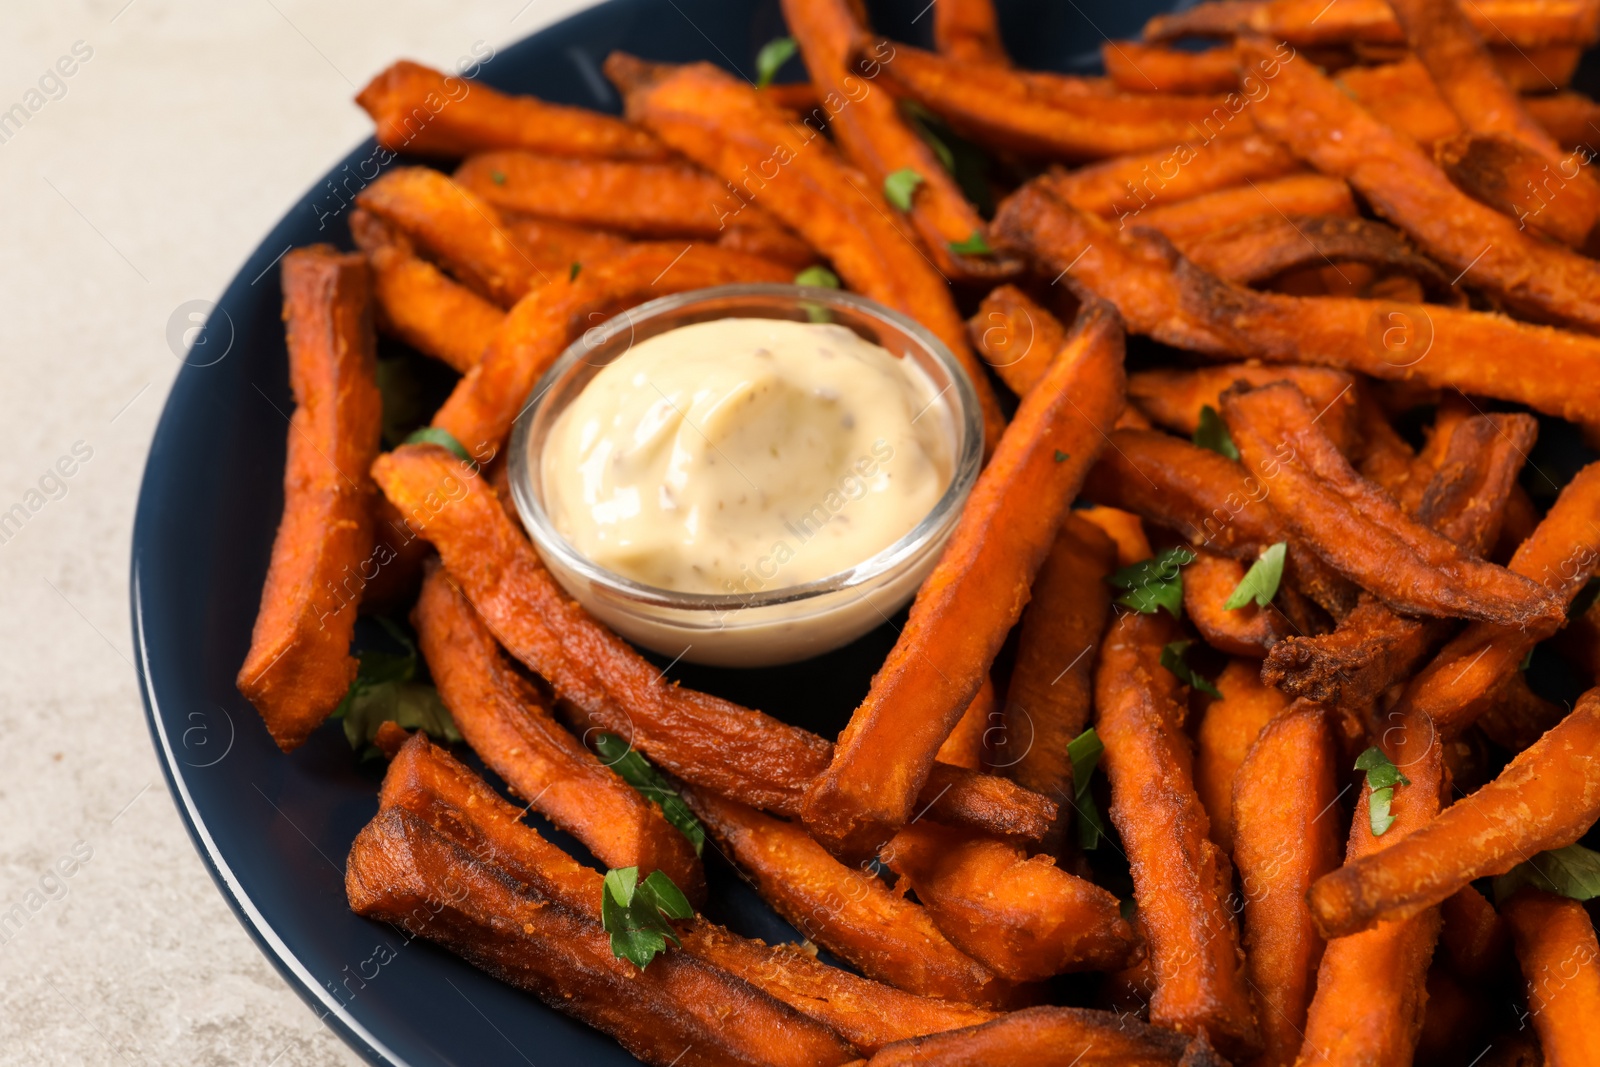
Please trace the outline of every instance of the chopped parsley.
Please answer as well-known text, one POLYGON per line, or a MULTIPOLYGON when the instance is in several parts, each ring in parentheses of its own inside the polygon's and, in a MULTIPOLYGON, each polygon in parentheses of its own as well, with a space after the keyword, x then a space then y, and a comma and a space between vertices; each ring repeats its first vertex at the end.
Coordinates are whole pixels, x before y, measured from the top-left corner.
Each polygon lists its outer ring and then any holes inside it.
POLYGON ((455 436, 443 428, 431 426, 426 426, 418 429, 405 438, 405 444, 433 444, 444 448, 466 463, 473 463, 472 457, 455 436))
POLYGON ((799 272, 794 279, 794 284, 804 286, 832 288, 837 289, 841 288, 841 281, 835 273, 826 267, 818 265, 814 265, 799 272))
POLYGON ((916 190, 925 180, 915 169, 903 168, 886 176, 883 182, 883 191, 889 202, 900 211, 907 212, 911 210, 913 196, 916 190))
POLYGON ((1096 806, 1091 787, 1092 775, 1105 748, 1092 726, 1070 742, 1067 750, 1072 769, 1074 796, 1073 801, 1077 816, 1077 838, 1080 847, 1086 850, 1095 849, 1106 831, 1096 806))
POLYGON ((993 250, 980 230, 974 230, 965 241, 957 242, 953 241, 948 243, 950 251, 962 255, 992 255, 993 250))
POLYGON ((1056 463, 1062 463, 1066 461, 1070 458, 1069 454, 1060 450, 1054 450, 1054 459, 1056 463))
POLYGON ((1264 550, 1232 592, 1224 605, 1225 610, 1238 610, 1252 603, 1259 607, 1266 607, 1275 596, 1281 582, 1287 547, 1286 542, 1278 542, 1264 550))
POLYGON ((1354 769, 1366 771, 1366 783, 1369 789, 1369 825, 1374 836, 1381 836, 1389 829, 1394 820, 1391 810, 1395 787, 1411 784, 1410 780, 1400 771, 1379 747, 1373 745, 1363 752, 1356 761, 1354 769))
POLYGON ((779 37, 771 40, 760 49, 756 57, 757 77, 756 86, 761 89, 770 85, 778 72, 798 51, 798 44, 793 37, 779 37))
POLYGON ((1587 901, 1600 895, 1600 854, 1579 844, 1543 852, 1519 864, 1510 871, 1494 879, 1493 892, 1497 905, 1525 885, 1579 901, 1587 901))
POLYGON ((459 742, 463 739, 434 685, 416 679, 421 658, 414 642, 401 625, 378 615, 375 619, 404 651, 398 654, 372 649, 359 651, 357 675, 331 717, 342 720, 345 735, 352 748, 361 751, 363 759, 377 758, 380 754, 374 744, 380 725, 389 720, 409 730, 421 729, 437 740, 448 743, 459 742))
POLYGON ((610 947, 615 957, 627 959, 640 969, 645 968, 657 954, 666 951, 668 939, 675 945, 681 944, 668 920, 693 918, 694 912, 684 895, 666 874, 657 870, 640 882, 637 866, 609 870, 603 880, 601 909, 603 929, 610 934, 610 947))
POLYGON ((702 854, 706 833, 698 820, 666 778, 625 741, 617 735, 599 732, 594 739, 594 747, 603 761, 630 785, 660 807, 667 820, 688 838, 697 855, 702 854))
POLYGON ((1142 614, 1152 614, 1164 607, 1175 619, 1181 616, 1183 588, 1180 568, 1194 560, 1197 554, 1191 549, 1182 545, 1164 550, 1153 557, 1120 569, 1106 579, 1112 586, 1129 591, 1115 601, 1142 614))
POLYGON ((1216 698, 1221 698, 1222 694, 1213 683, 1195 672, 1187 664, 1185 660, 1186 651, 1194 642, 1190 640, 1178 640, 1170 643, 1163 648, 1159 658, 1160 665, 1168 670, 1186 684, 1216 698))
POLYGON ((582 269, 582 263, 574 261, 570 266, 569 271, 569 281, 575 281, 582 269))
POLYGON ((1195 445, 1218 453, 1232 460, 1239 461, 1240 454, 1230 435, 1226 425, 1216 410, 1211 405, 1203 405, 1200 412, 1199 423, 1192 439, 1195 445))

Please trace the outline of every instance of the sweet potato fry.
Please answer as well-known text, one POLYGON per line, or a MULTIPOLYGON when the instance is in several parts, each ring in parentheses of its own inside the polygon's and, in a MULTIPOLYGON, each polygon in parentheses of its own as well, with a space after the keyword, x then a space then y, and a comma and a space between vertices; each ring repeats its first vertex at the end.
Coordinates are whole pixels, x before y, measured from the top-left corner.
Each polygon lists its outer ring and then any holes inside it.
POLYGON ((1107 41, 1101 48, 1102 61, 1108 77, 1120 88, 1128 92, 1158 92, 1192 94, 1223 93, 1238 89, 1240 80, 1237 57, 1230 48, 1224 46, 1201 52, 1194 52, 1135 41, 1107 41))
POLYGON ((785 21, 798 43, 808 71, 823 100, 847 99, 851 103, 832 112, 829 130, 846 157, 862 170, 874 189, 882 189, 887 177, 908 168, 922 179, 910 195, 909 219, 939 271, 955 278, 990 280, 1017 275, 1022 265, 1015 258, 992 255, 964 255, 953 250, 984 230, 985 223, 933 150, 902 115, 898 102, 887 92, 877 92, 846 64, 851 44, 865 29, 855 14, 852 0, 783 0, 785 21))
POLYGON ((1450 108, 1419 61, 1409 55, 1397 62, 1368 67, 1357 66, 1338 71, 1337 80, 1368 111, 1380 117, 1391 127, 1409 137, 1429 153, 1437 143, 1460 135, 1463 130, 1461 121, 1450 108))
POLYGON ((1529 887, 1519 891, 1504 905, 1504 913, 1514 933, 1518 959, 1525 979, 1529 1011, 1544 1054, 1544 1062, 1551 1067, 1567 1067, 1600 1062, 1600 1034, 1592 1024, 1600 1012, 1600 945, 1582 903, 1529 887))
POLYGON ((867 70, 876 70, 896 93, 910 97, 945 119, 960 133, 994 148, 1050 158, 1085 160, 1178 145, 1198 135, 1208 139, 1222 133, 1243 134, 1254 128, 1240 96, 1231 107, 1228 98, 1184 97, 1149 94, 1104 95, 1051 93, 1038 77, 1028 78, 999 68, 962 65, 902 43, 866 37, 856 43, 854 56, 867 70), (1087 106, 1070 107, 1074 94, 1087 106))
POLYGON ((290 382, 296 405, 288 430, 283 512, 275 538, 249 650, 235 684, 261 714, 272 737, 285 752, 296 748, 340 702, 356 675, 357 663, 349 651, 362 586, 349 583, 373 552, 372 508, 376 498, 368 469, 379 448, 382 405, 376 382, 370 275, 363 257, 320 245, 290 251, 283 259, 282 274, 290 382))
MULTIPOLYGON (((1228 609, 1225 604, 1249 570, 1245 563, 1219 554, 1201 551, 1193 562, 1185 566, 1183 598, 1185 613, 1205 641, 1212 647, 1227 654, 1259 660, 1275 644, 1293 631, 1287 619, 1271 607, 1258 607, 1253 602, 1241 608, 1228 609)), ((1254 674, 1258 668, 1252 663, 1248 669, 1254 674)))
POLYGON ((507 664, 492 633, 436 563, 427 578, 412 616, 421 647, 440 694, 467 743, 523 799, 585 845, 607 868, 638 866, 642 876, 653 870, 663 870, 692 900, 704 899, 704 875, 693 847, 664 817, 661 810, 610 770, 552 718, 536 690, 507 664))
POLYGON ((815 86, 809 82, 774 84, 759 88, 762 98, 773 105, 794 113, 810 112, 819 106, 820 102, 815 86))
POLYGON ((392 152, 448 157, 495 149, 520 149, 574 157, 654 160, 667 158, 668 152, 645 132, 612 117, 587 109, 549 104, 531 97, 505 95, 477 82, 443 73, 403 59, 376 75, 355 100, 374 119, 378 143, 392 152))
POLYGON ((1600 265, 1578 254, 1528 236, 1515 221, 1463 194, 1415 144, 1371 115, 1307 62, 1277 62, 1274 44, 1248 37, 1238 44, 1245 61, 1255 65, 1270 64, 1277 70, 1272 90, 1251 110, 1259 126, 1324 173, 1347 179, 1377 213, 1405 231, 1428 254, 1451 271, 1460 272, 1466 284, 1490 291, 1526 314, 1600 331, 1600 265))
POLYGON ((1074 514, 1100 529, 1110 537, 1116 546, 1116 567, 1128 566, 1149 558, 1154 554, 1139 516, 1118 509, 1091 504, 1086 507, 1078 506, 1074 507, 1074 514))
POLYGON ((573 263, 583 265, 597 258, 621 251, 630 246, 630 242, 621 235, 560 222, 512 213, 502 213, 502 230, 517 248, 542 271, 552 278, 570 274, 573 263))
POLYGON ((1335 738, 1321 707, 1305 701, 1264 727, 1238 768, 1232 784, 1232 852, 1243 890, 1246 975, 1254 996, 1263 1040, 1261 1067, 1287 1067, 1298 1053, 1323 946, 1304 899, 1310 884, 1339 864, 1336 753, 1335 738))
MULTIPOLYGON (((1429 908, 1408 919, 1380 924, 1374 929, 1329 941, 1319 966, 1314 996, 1308 1011, 1298 1064, 1336 1063, 1409 1064, 1422 1027, 1426 997, 1425 979, 1441 923, 1437 909, 1429 908), (1373 989, 1383 989, 1383 996, 1370 996, 1373 989)), ((1364 786, 1357 802, 1346 854, 1347 862, 1393 847, 1437 814, 1443 774, 1442 748, 1427 721, 1419 716, 1390 716, 1381 737, 1386 754, 1412 782, 1395 790, 1390 810, 1394 820, 1382 836, 1372 835, 1369 817, 1369 791, 1364 786)))
MULTIPOLYGON (((707 694, 667 684, 657 670, 561 592, 526 539, 516 530, 493 491, 438 446, 408 445, 378 459, 373 475, 413 529, 436 546, 452 578, 508 652, 544 678, 568 706, 592 725, 627 738, 650 758, 684 780, 784 815, 796 815, 805 789, 832 757, 832 745, 811 733, 707 694)), ((1001 836, 1037 841, 1055 816, 1055 804, 1002 778, 935 765, 924 800, 931 818, 1001 836)))
MULTIPOLYGON (((1453 297, 1449 278, 1429 259, 1416 252, 1393 227, 1368 219, 1333 215, 1296 215, 1271 213, 1221 230, 1171 237, 1187 257, 1200 268, 1226 280, 1245 285, 1267 282, 1290 271, 1356 262, 1389 271, 1400 270, 1416 280, 1428 295, 1448 301, 1453 297)), ((1153 228, 1164 229, 1158 220, 1152 219, 1153 228)))
POLYGON ((549 281, 549 277, 512 243, 495 208, 446 176, 428 167, 404 167, 389 171, 358 194, 356 203, 404 233, 426 254, 440 261, 455 277, 481 295, 507 308, 531 290, 549 281))
MULTIPOLYGON (((1483 714, 1503 678, 1517 667, 1532 646, 1554 631, 1552 627, 1527 628, 1475 623, 1456 636, 1409 682, 1397 707, 1423 711, 1445 733, 1458 732, 1483 714)), ((1600 464, 1589 464, 1570 481, 1534 533, 1517 551, 1508 568, 1544 585, 1565 610, 1600 565, 1600 527, 1593 519, 1600 506, 1600 464)))
POLYGON ((873 978, 911 992, 987 1006, 1002 1006, 1016 998, 1016 987, 956 948, 936 927, 928 911, 898 894, 872 874, 838 862, 797 824, 780 821, 748 807, 704 791, 688 790, 684 795, 731 861, 753 880, 762 897, 805 936, 873 978))
POLYGON ((933 34, 939 53, 956 62, 1009 66, 1010 61, 1000 36, 997 13, 992 0, 945 0, 933 8, 933 34))
POLYGON ((1287 527, 1266 504, 1272 487, 1226 457, 1158 432, 1119 429, 1112 434, 1112 444, 1085 481, 1084 496, 1094 502, 1133 513, 1176 532, 1196 548, 1205 547, 1237 559, 1254 561, 1265 549, 1280 541, 1289 542, 1284 580, 1300 588, 1335 615, 1342 615, 1356 604, 1356 590, 1291 535, 1287 527))
POLYGON ((1568 624, 1553 640, 1553 646, 1568 663, 1585 676, 1600 684, 1600 598, 1591 601, 1581 614, 1576 611, 1577 605, 1573 605, 1568 624))
POLYGON ((1434 158, 1453 183, 1473 198, 1518 221, 1522 225, 1575 248, 1584 246, 1600 207, 1600 187, 1578 169, 1588 160, 1576 155, 1569 161, 1550 162, 1547 157, 1519 142, 1499 134, 1465 134, 1436 144, 1434 158))
POLYGON ((1115 313, 1102 303, 1086 306, 1043 380, 1026 397, 976 484, 941 558, 918 592, 905 628, 840 738, 831 765, 809 789, 802 809, 808 829, 839 855, 857 860, 873 855, 911 817, 938 748, 970 702, 1026 602, 1029 588, 1061 522, 1124 404, 1122 329, 1115 313))
MULTIPOLYGON (((1155 17, 1144 26, 1146 40, 1163 41, 1186 37, 1230 37, 1252 33, 1284 40, 1297 47, 1352 43, 1404 44, 1405 36, 1389 5, 1381 0, 1347 0, 1328 10, 1314 0, 1210 0, 1182 11, 1155 17)), ((1492 42, 1502 42, 1522 48, 1571 43, 1588 44, 1594 40, 1596 11, 1592 4, 1577 0, 1528 3, 1523 0, 1484 0, 1472 4, 1468 12, 1476 28, 1492 42)))
MULTIPOLYGON (((483 781, 420 733, 407 741, 405 731, 394 728, 388 736, 400 744, 383 785, 381 805, 409 810, 478 858, 493 863, 558 905, 596 922, 600 921, 601 874, 579 864, 520 821, 521 812, 494 793, 483 781)), ((810 1018, 836 1030, 866 1055, 893 1041, 981 1023, 994 1017, 994 1013, 964 1004, 917 996, 827 965, 793 945, 770 945, 738 937, 700 917, 678 928, 684 952, 748 982, 810 1018)))
MULTIPOLYGON (((1096 652, 1110 606, 1111 590, 1105 579, 1117 566, 1116 544, 1094 524, 1072 511, 1065 517, 1049 553, 1034 580, 1029 603, 1019 624, 1016 656, 1006 697, 1000 742, 991 758, 993 765, 1018 783, 1044 795, 1063 798, 1071 796, 1072 774, 1067 745, 1088 727, 1092 702, 1092 681, 1096 652)), ((1058 822, 1044 842, 1046 851, 1057 852, 1070 819, 1071 804, 1060 803, 1058 822)))
POLYGON ((1522 671, 1509 674, 1495 691, 1487 711, 1478 719, 1478 725, 1489 739, 1508 752, 1518 753, 1529 747, 1566 716, 1567 707, 1547 700, 1532 691, 1522 671))
POLYGON ((1454 970, 1468 980, 1482 981, 1509 960, 1511 946, 1508 926, 1481 892, 1467 885, 1440 904, 1441 919, 1440 944, 1454 970))
POLYGON ((1590 124, 1600 118, 1600 104, 1582 93, 1563 91, 1544 96, 1528 97, 1524 103, 1529 112, 1552 137, 1565 148, 1571 149, 1592 144, 1594 135, 1590 124))
POLYGON ((940 747, 936 756, 937 760, 948 765, 973 770, 981 770, 985 746, 984 740, 993 721, 998 722, 999 711, 998 700, 992 677, 985 677, 981 687, 962 715, 956 726, 940 747))
POLYGON ((1198 238, 1256 220, 1264 216, 1299 215, 1324 215, 1351 218, 1357 215, 1356 206, 1345 181, 1314 174, 1296 174, 1244 186, 1206 193, 1175 204, 1158 204, 1140 213, 1135 224, 1160 231, 1181 248, 1198 238))
POLYGON ((1441 901, 1478 877, 1501 874, 1536 853, 1576 842, 1600 814, 1600 690, 1590 690, 1565 719, 1511 761, 1498 777, 1384 850, 1356 860, 1316 882, 1308 897, 1320 930, 1335 938, 1369 928, 1378 923, 1407 918, 1441 901))
POLYGON ((367 256, 371 269, 379 328, 463 374, 475 364, 506 317, 501 309, 449 278, 431 264, 415 255, 406 239, 376 217, 358 208, 350 217, 351 230, 357 244, 367 256))
POLYGON ((1053 196, 1091 214, 1118 220, 1121 227, 1134 225, 1139 214, 1153 203, 1172 204, 1200 195, 1246 184, 1274 179, 1303 170, 1303 164, 1276 141, 1257 134, 1227 135, 1208 140, 1192 138, 1173 147, 1165 146, 1145 152, 1116 157, 1071 170, 1054 169, 1037 180, 1053 196))
POLYGON ((1128 965, 1143 949, 1132 927, 1121 918, 1117 898, 1102 888, 1059 869, 1049 855, 1027 856, 1020 847, 919 821, 899 831, 882 852, 882 861, 909 884, 937 926, 956 946, 1000 976, 1024 983, 1071 971, 1114 970, 1128 965))
POLYGON ((986 362, 1015 394, 1022 397, 1044 376, 1049 364, 1065 341, 1067 329, 1056 317, 1015 286, 1004 284, 990 291, 983 299, 976 314, 968 322, 968 332, 974 347, 986 362))
MULTIPOLYGON (((1149 1026, 1121 1014, 1079 1008, 1037 1007, 1009 1013, 982 1026, 912 1040, 887 1047, 871 1059, 870 1067, 969 1067, 976 1064, 1029 1064, 1033 1067, 1092 1067, 1115 1064, 1119 1067, 1175 1067, 1183 1058, 1189 1040, 1168 1030, 1149 1026)), ((1200 1067, 1200 1060, 1184 1061, 1200 1067)))
MULTIPOLYGON (((1213 683, 1224 695, 1208 701, 1195 734, 1194 788, 1208 816, 1211 840, 1231 855, 1235 839, 1233 805, 1235 784, 1241 768, 1261 732, 1272 722, 1290 710, 1290 700, 1281 693, 1263 684, 1254 662, 1231 658, 1213 683)), ((1184 569, 1186 591, 1192 577, 1194 563, 1184 569)))
POLYGON ((705 245, 641 244, 584 265, 576 277, 559 276, 517 304, 478 364, 461 381, 434 417, 433 424, 449 431, 471 450, 499 446, 538 378, 573 340, 618 312, 665 294, 736 282, 791 280, 790 271, 767 261, 705 245))
POLYGON ((1257 359, 1274 363, 1307 363, 1360 371, 1378 378, 1415 381, 1518 402, 1573 421, 1600 422, 1600 384, 1585 370, 1600 360, 1600 340, 1578 333, 1516 322, 1503 316, 1452 308, 1326 297, 1313 299, 1257 292, 1223 282, 1190 264, 1154 235, 1119 231, 1047 194, 1044 180, 1025 186, 1003 205, 993 224, 998 236, 1030 251, 1041 273, 1060 275, 1078 292, 1115 302, 1132 332, 1224 360, 1257 359))
POLYGON ((606 73, 623 91, 628 115, 697 163, 737 186, 740 199, 759 203, 827 257, 849 287, 913 317, 946 343, 969 370, 984 407, 986 438, 992 447, 1005 423, 979 360, 967 345, 962 321, 944 280, 928 262, 915 235, 901 232, 880 189, 846 165, 817 129, 828 115, 809 115, 798 127, 786 113, 764 101, 756 90, 706 63, 678 67, 650 64, 618 52, 607 59, 606 73))
POLYGON ((693 1063, 711 1067, 732 1062, 780 1062, 795 1064, 847 1064, 856 1053, 830 1030, 725 972, 683 952, 671 951, 642 970, 612 954, 609 935, 592 919, 562 906, 473 855, 408 810, 393 807, 380 812, 357 836, 347 863, 346 891, 353 912, 400 925, 411 935, 433 940, 498 978, 532 993, 549 1005, 611 1035, 631 1053, 656 1066, 693 1063))
POLYGON ((1357 475, 1315 423, 1316 413, 1302 393, 1286 382, 1243 391, 1233 390, 1223 396, 1222 412, 1246 466, 1273 478, 1273 493, 1268 502, 1287 526, 1329 564, 1399 612, 1431 616, 1461 617, 1511 625, 1550 623, 1560 619, 1562 608, 1553 595, 1525 577, 1466 555, 1456 543, 1407 517, 1384 491, 1357 475))
POLYGON ((733 225, 781 229, 781 225, 757 206, 743 204, 723 181, 689 164, 561 159, 516 150, 479 153, 466 159, 453 174, 456 183, 503 211, 650 238, 675 237, 715 239, 733 225))
POLYGON ((1208 818, 1195 791, 1190 769, 1192 757, 1182 727, 1184 693, 1177 676, 1157 663, 1162 650, 1177 634, 1168 616, 1128 613, 1111 628, 1103 642, 1095 686, 1098 733, 1105 747, 1103 759, 1112 789, 1111 814, 1132 867, 1135 895, 1157 981, 1149 1012, 1152 1023, 1192 1034, 1205 1030, 1225 1053, 1233 1057, 1259 1049, 1259 1035, 1243 971, 1237 928, 1229 904, 1232 872, 1226 855, 1208 838, 1208 818))
POLYGON ((1353 445, 1357 427, 1357 396, 1354 379, 1348 374, 1324 368, 1277 364, 1238 363, 1188 369, 1164 368, 1134 372, 1128 377, 1128 396, 1156 425, 1190 437, 1199 427, 1203 406, 1219 409, 1222 393, 1239 381, 1255 386, 1277 381, 1292 381, 1323 414, 1321 421, 1343 449, 1353 445))
POLYGON ((1584 46, 1576 44, 1560 44, 1531 49, 1519 49, 1507 46, 1491 46, 1490 55, 1501 78, 1516 92, 1531 94, 1550 92, 1565 88, 1571 81, 1586 50, 1584 46))

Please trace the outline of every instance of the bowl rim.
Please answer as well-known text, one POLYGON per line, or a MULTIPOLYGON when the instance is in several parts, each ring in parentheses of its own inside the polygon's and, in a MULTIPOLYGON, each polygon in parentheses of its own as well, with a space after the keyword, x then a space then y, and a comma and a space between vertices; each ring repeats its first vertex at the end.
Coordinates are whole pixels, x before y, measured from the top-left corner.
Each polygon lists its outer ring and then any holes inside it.
POLYGON ((805 601, 866 586, 916 560, 957 518, 976 481, 982 465, 984 441, 980 402, 969 374, 953 353, 932 331, 907 315, 870 298, 840 289, 780 283, 740 283, 692 290, 661 297, 615 315, 573 341, 537 381, 514 422, 509 440, 508 475, 515 506, 531 539, 540 553, 554 558, 550 562, 591 584, 642 606, 668 610, 724 613, 805 601), (569 543, 556 528, 534 487, 528 436, 548 394, 573 366, 624 332, 631 332, 644 322, 693 309, 697 303, 761 297, 799 309, 814 305, 844 310, 891 325, 907 334, 938 364, 951 381, 928 405, 949 393, 955 442, 950 481, 934 506, 904 535, 852 567, 811 581, 748 593, 710 594, 669 590, 643 583, 600 566, 569 543))

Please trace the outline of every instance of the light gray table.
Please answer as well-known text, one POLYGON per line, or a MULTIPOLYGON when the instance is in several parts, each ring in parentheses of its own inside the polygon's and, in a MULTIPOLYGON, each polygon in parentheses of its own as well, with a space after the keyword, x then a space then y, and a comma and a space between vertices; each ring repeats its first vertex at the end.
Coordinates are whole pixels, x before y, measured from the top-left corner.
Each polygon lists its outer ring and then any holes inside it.
POLYGON ((215 297, 267 230, 320 174, 369 131, 351 96, 368 78, 398 56, 446 67, 478 40, 501 47, 581 6, 586 0, 496 0, 431 5, 413 0, 9 0, 0 6, 0 449, 0 514, 22 503, 27 523, 0 527, 0 1060, 20 1064, 351 1064, 358 1062, 281 981, 225 907, 180 824, 149 743, 130 657, 127 578, 132 515, 148 443, 178 365, 167 343, 169 317, 186 300, 215 297))

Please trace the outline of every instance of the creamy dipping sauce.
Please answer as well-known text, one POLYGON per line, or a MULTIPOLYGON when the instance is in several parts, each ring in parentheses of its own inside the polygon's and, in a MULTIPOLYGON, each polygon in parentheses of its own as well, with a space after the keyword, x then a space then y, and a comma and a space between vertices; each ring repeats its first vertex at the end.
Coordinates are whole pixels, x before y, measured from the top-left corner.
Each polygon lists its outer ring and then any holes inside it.
POLYGON ((578 551, 606 569, 651 586, 684 592, 746 595, 817 580, 859 565, 909 532, 932 510, 952 480, 954 427, 950 405, 920 368, 840 325, 759 318, 729 318, 688 325, 644 340, 601 370, 554 422, 540 457, 544 504, 556 529, 578 551))

